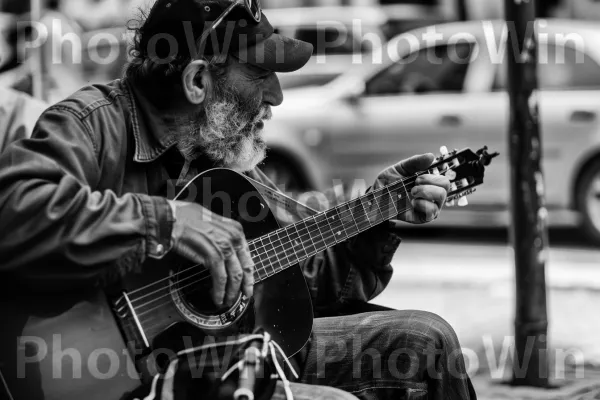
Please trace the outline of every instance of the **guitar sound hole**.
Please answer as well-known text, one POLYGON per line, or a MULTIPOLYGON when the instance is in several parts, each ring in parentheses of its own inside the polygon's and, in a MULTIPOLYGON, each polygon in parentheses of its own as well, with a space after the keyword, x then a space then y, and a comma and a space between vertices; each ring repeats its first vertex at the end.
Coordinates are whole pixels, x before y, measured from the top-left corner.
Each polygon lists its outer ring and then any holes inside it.
POLYGON ((228 310, 227 307, 217 307, 212 300, 212 278, 208 270, 203 267, 199 266, 191 268, 183 268, 180 274, 178 275, 177 286, 184 302, 189 308, 197 313, 204 315, 218 315, 228 310))

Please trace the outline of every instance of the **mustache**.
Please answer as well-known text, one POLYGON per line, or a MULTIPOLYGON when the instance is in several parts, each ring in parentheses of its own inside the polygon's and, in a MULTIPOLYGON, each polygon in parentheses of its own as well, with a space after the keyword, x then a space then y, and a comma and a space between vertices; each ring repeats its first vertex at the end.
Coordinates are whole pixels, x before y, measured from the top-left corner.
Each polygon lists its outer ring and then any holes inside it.
POLYGON ((265 120, 269 120, 272 118, 272 114, 271 107, 267 105, 263 105, 259 110, 258 112, 252 121, 253 125, 265 120))

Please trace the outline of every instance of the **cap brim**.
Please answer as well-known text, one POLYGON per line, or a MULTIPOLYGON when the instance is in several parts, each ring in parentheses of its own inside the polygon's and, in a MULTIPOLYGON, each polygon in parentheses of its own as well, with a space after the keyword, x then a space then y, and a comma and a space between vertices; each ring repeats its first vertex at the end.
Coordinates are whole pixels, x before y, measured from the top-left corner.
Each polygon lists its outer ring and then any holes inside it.
POLYGON ((249 63, 274 72, 290 72, 295 71, 301 68, 308 62, 312 55, 313 49, 312 44, 284 36, 279 34, 274 33, 266 39, 251 47, 241 50, 235 54, 241 61, 249 63))

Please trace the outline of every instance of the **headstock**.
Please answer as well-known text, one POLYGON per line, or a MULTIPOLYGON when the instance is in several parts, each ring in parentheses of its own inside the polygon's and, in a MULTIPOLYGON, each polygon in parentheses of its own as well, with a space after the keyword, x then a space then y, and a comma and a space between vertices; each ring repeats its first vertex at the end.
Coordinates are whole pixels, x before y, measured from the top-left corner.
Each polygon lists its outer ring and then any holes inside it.
POLYGON ((436 159, 434 163, 427 172, 435 174, 448 175, 451 179, 452 186, 446 201, 448 206, 453 206, 456 200, 459 206, 465 206, 468 204, 466 196, 471 194, 476 190, 475 188, 483 183, 485 168, 490 164, 492 159, 499 155, 499 153, 488 153, 487 146, 475 152, 468 148, 460 151, 456 150, 448 152, 445 146, 440 149, 441 156, 436 159))

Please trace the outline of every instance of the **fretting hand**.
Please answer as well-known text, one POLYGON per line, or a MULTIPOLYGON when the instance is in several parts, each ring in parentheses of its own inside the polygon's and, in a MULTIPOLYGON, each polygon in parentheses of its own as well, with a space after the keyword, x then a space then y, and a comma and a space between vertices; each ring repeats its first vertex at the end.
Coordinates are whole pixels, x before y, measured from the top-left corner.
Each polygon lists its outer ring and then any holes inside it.
POLYGON ((197 204, 178 201, 171 202, 175 212, 176 221, 173 227, 173 235, 174 251, 179 255, 189 260, 202 265, 210 271, 213 283, 213 300, 216 306, 233 304, 241 291, 248 297, 252 296, 254 281, 254 265, 241 224, 235 221, 216 214, 197 204))
MULTIPOLYGON (((454 172, 450 171, 447 176, 426 174, 419 176, 416 181, 414 188, 410 191, 412 198, 412 209, 404 213, 399 215, 397 219, 414 224, 421 224, 431 222, 437 218, 446 200, 447 194, 451 186, 450 180, 454 172)), ((413 175, 429 168, 432 164, 435 158, 432 153, 414 156, 386 169, 380 173, 372 188, 377 189, 413 175)))

